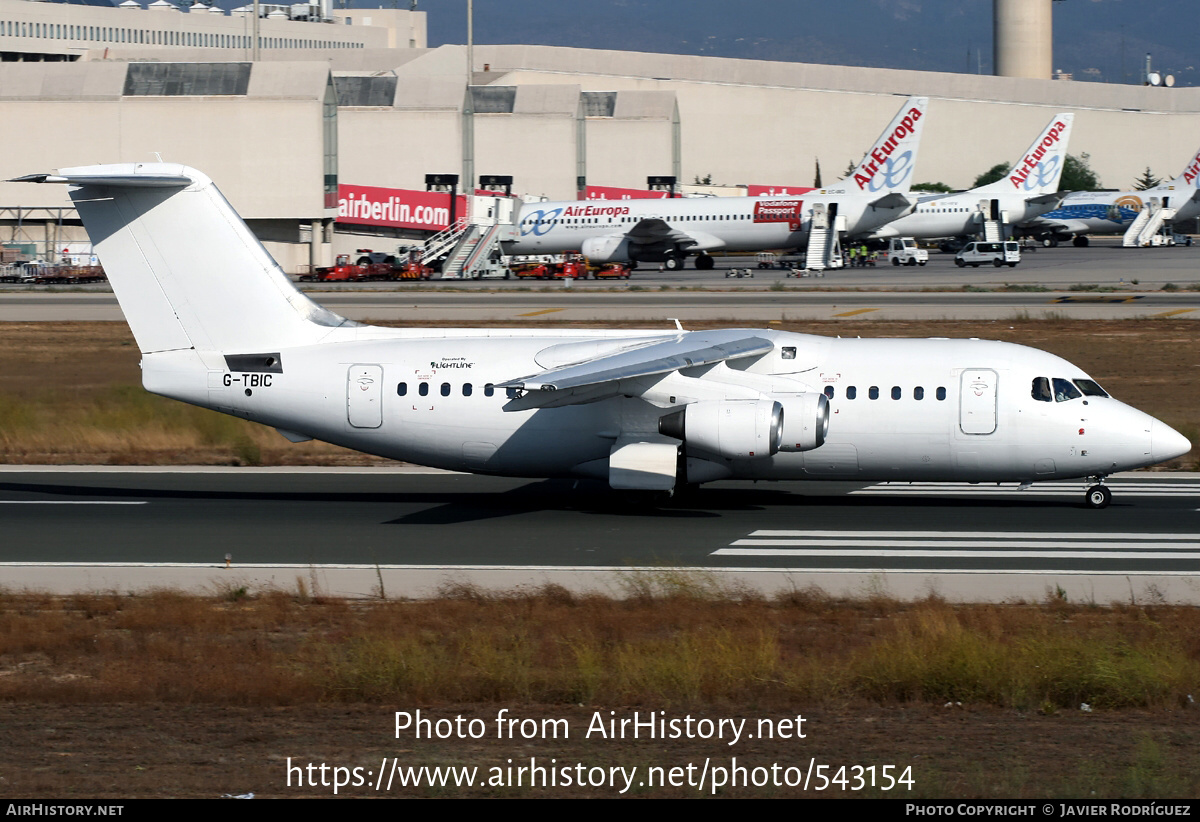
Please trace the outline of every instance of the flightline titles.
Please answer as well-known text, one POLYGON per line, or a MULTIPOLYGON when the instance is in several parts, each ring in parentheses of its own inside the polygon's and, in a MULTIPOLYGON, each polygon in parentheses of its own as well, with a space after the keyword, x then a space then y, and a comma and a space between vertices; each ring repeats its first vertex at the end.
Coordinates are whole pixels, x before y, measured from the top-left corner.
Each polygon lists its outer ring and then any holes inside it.
MULTIPOLYGON (((805 739, 804 724, 806 720, 802 715, 781 719, 759 718, 747 729, 747 719, 694 717, 690 714, 682 717, 667 717, 665 711, 634 712, 627 716, 618 716, 616 711, 594 711, 582 738, 611 740, 640 739, 721 739, 731 746, 744 739, 805 739)), ((511 717, 509 709, 500 709, 493 721, 463 717, 432 719, 422 717, 419 709, 414 712, 395 712, 395 737, 400 738, 403 732, 412 732, 416 739, 480 739, 491 734, 497 739, 566 739, 571 737, 571 727, 567 719, 538 719, 511 717)))

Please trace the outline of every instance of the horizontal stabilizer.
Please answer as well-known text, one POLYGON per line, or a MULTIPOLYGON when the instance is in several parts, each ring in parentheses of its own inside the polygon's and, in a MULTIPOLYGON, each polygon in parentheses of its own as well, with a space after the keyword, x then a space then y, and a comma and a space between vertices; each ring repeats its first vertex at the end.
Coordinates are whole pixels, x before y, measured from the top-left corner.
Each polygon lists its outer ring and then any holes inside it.
POLYGON ((47 183, 77 185, 88 185, 127 188, 145 188, 184 187, 191 185, 195 181, 190 177, 181 175, 148 173, 146 174, 118 175, 61 175, 39 174, 26 175, 6 181, 9 182, 47 183))
POLYGON ((913 202, 910 198, 899 192, 893 191, 873 201, 869 205, 874 208, 889 209, 901 208, 913 204, 913 202))

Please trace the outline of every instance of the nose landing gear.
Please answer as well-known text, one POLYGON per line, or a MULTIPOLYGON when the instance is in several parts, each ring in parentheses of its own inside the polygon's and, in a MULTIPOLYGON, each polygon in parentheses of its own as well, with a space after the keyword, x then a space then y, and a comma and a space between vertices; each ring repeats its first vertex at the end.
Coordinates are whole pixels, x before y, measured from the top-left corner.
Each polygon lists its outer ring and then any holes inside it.
POLYGON ((1104 476, 1094 478, 1097 484, 1091 486, 1087 491, 1085 497, 1086 503, 1089 508, 1096 509, 1102 509, 1108 507, 1112 499, 1112 494, 1110 489, 1103 484, 1104 476))

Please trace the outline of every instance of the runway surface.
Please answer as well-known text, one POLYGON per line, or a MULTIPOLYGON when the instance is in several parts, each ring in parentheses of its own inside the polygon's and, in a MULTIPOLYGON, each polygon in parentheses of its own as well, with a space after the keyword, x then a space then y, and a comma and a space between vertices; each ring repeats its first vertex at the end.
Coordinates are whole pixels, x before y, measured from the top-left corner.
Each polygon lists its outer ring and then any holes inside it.
POLYGON ((884 588, 891 594, 917 596, 932 589, 960 600, 1038 599, 1058 589, 1100 602, 1147 597, 1200 603, 1200 474, 1129 474, 1111 478, 1114 505, 1100 512, 1083 507, 1083 482, 1046 483, 1021 492, 1014 486, 800 482, 748 484, 717 483, 664 505, 638 504, 590 483, 518 480, 399 469, 50 469, 9 467, 0 470, 0 515, 6 538, 0 546, 0 578, 6 585, 65 590, 242 584, 294 588, 301 576, 335 594, 369 595, 382 581, 387 595, 421 596, 450 579, 505 586, 555 581, 574 587, 618 587, 633 569, 689 569, 769 590, 815 584, 838 594, 884 588))

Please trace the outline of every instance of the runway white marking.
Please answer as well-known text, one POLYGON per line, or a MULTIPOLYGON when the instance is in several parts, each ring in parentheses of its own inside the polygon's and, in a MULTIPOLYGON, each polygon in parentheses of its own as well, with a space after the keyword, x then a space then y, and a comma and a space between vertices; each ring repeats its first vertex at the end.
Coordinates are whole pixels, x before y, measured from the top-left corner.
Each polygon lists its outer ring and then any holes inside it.
MULTIPOLYGON (((882 483, 851 491, 850 495, 980 496, 1013 495, 1042 496, 1080 495, 1094 483, 1075 481, 1035 484, 1023 490, 1016 484, 976 484, 922 482, 882 483)), ((1106 484, 1118 499, 1122 496, 1142 497, 1151 496, 1200 496, 1200 483, 1180 483, 1169 481, 1152 482, 1140 481, 1110 481, 1106 484)))
MULTIPOLYGON (((1200 534, 1172 533, 1168 534, 1083 532, 1041 534, 1035 539, 1025 532, 965 531, 829 531, 758 530, 726 547, 713 552, 713 556, 811 559, 824 558, 927 559, 945 562, 958 559, 1011 561, 1032 559, 1041 561, 1084 560, 1098 561, 1129 560, 1143 561, 1160 560, 1200 562, 1200 534)), ((1097 573, 1076 568, 1064 568, 1054 573, 1097 573)), ((959 574, 959 569, 943 568, 959 574)))
POLYGON ((80 501, 58 500, 0 500, 0 504, 27 505, 145 505, 149 501, 96 501, 92 500, 80 501))

